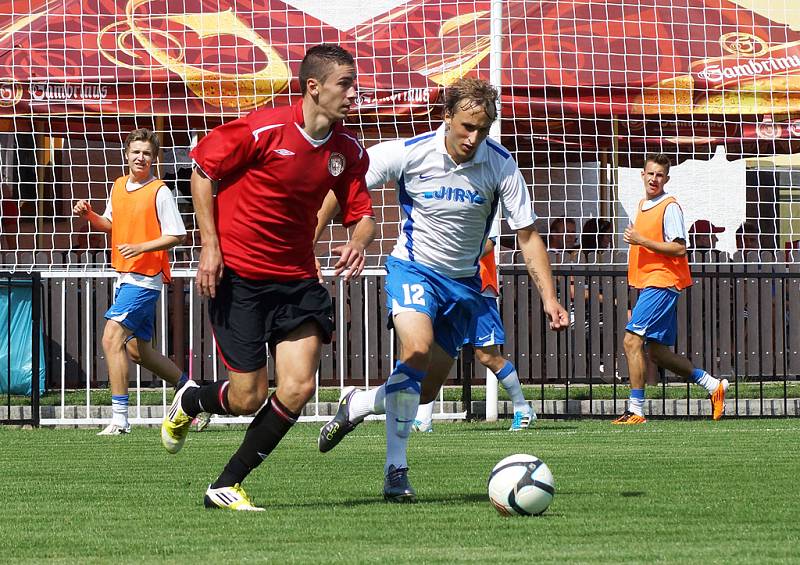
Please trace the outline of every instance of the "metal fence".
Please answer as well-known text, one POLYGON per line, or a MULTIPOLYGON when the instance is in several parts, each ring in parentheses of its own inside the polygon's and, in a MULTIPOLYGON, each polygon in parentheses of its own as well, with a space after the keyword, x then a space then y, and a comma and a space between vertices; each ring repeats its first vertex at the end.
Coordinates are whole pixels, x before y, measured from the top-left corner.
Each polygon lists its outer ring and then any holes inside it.
MULTIPOLYGON (((696 253, 693 259, 694 286, 683 293, 679 302, 678 351, 716 376, 731 380, 727 415, 800 415, 800 263, 725 263, 696 253)), ((575 257, 576 264, 563 265, 554 270, 560 299, 570 310, 573 322, 570 330, 558 333, 547 330, 539 299, 526 272, 518 267, 503 267, 500 306, 507 334, 504 356, 516 365, 523 385, 533 385, 533 405, 543 417, 612 416, 625 408, 627 365, 621 341, 636 291, 629 290, 625 271, 592 257, 575 257)), ((48 398, 41 410, 42 425, 85 425, 106 422, 109 412, 96 398, 109 385, 101 341, 105 312, 113 299, 113 272, 60 272, 56 269, 41 275, 44 341, 48 398)), ((395 339, 386 325, 383 271, 375 270, 346 285, 339 280, 327 279, 337 317, 333 342, 323 348, 317 386, 337 389, 351 385, 369 387, 381 384, 394 365, 395 339)), ((225 378, 226 372, 216 351, 204 303, 196 296, 191 271, 177 271, 158 304, 155 346, 202 383, 225 378)), ((480 398, 487 371, 466 350, 445 384, 461 390, 442 398, 435 413, 438 418, 483 417, 485 406, 480 398)), ((707 401, 675 375, 659 375, 658 385, 647 407, 651 416, 707 416, 707 401)), ((135 424, 158 424, 170 393, 159 379, 134 365, 131 381, 131 421, 135 424)), ((321 401, 318 394, 306 408, 303 420, 327 420, 336 404, 321 401)), ((93 259, 77 255, 62 259, 75 264, 93 259)), ((501 402, 500 415, 510 413, 510 403, 501 402)), ((224 422, 246 422, 248 418, 231 418, 224 422)))

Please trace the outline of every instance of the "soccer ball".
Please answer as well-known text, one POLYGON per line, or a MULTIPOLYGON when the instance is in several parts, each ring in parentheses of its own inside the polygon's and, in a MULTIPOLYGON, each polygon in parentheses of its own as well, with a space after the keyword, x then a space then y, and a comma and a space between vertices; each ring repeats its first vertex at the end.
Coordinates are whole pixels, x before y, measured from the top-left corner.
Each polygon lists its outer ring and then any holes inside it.
POLYGON ((514 454, 503 459, 493 468, 488 481, 488 490, 490 501, 500 514, 505 516, 518 515, 539 515, 547 509, 554 497, 554 480, 551 472, 545 463, 533 455, 521 454, 514 454))

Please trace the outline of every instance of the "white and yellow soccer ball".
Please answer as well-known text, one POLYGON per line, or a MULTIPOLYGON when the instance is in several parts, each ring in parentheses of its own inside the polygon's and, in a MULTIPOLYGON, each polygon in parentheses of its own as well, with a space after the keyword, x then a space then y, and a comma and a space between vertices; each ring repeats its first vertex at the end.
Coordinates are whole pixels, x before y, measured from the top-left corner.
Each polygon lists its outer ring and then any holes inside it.
POLYGON ((535 456, 526 454, 514 454, 503 459, 493 468, 488 481, 488 490, 490 501, 500 514, 505 516, 520 515, 526 516, 542 514, 552 502, 555 493, 554 480, 551 471, 544 462, 535 456))

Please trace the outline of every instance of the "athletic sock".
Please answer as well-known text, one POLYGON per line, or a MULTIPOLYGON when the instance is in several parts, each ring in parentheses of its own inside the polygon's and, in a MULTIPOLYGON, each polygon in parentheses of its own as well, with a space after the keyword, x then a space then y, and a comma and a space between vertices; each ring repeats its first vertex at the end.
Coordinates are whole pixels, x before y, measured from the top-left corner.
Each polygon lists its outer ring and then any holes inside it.
POLYGON ((694 368, 691 377, 694 382, 706 389, 709 394, 713 394, 721 381, 715 378, 700 368, 694 368))
POLYGON ((432 423, 432 416, 434 408, 434 401, 431 402, 424 404, 419 405, 415 419, 420 422, 427 425, 432 423))
POLYGON ((403 363, 398 363, 386 383, 385 407, 386 411, 386 437, 387 447, 385 473, 392 464, 397 468, 407 468, 407 444, 413 421, 419 405, 420 383, 426 374, 403 363))
POLYGON ((184 412, 188 415, 194 417, 203 412, 220 415, 225 415, 230 414, 228 398, 228 387, 229 381, 225 380, 197 387, 188 388, 184 393, 181 399, 181 406, 184 412))
POLYGON ((628 404, 628 411, 639 416, 644 417, 643 408, 645 397, 645 389, 631 389, 628 404))
POLYGON ((212 488, 228 487, 242 482, 274 449, 286 434, 297 421, 299 414, 293 413, 278 400, 275 394, 272 394, 266 404, 256 415, 247 430, 241 446, 231 458, 222 473, 212 485, 212 488))
POLYGON ((120 427, 124 428, 128 427, 128 415, 129 397, 128 393, 123 395, 112 395, 112 423, 120 427))
POLYGON ((349 407, 348 416, 351 423, 360 423, 366 416, 374 414, 384 414, 386 410, 385 405, 386 388, 385 384, 365 391, 357 391, 351 398, 349 407))
POLYGON ((525 399, 517 373, 512 363, 507 361, 500 371, 497 372, 496 375, 501 385, 512 400, 513 406, 515 412, 531 412, 530 406, 525 399))

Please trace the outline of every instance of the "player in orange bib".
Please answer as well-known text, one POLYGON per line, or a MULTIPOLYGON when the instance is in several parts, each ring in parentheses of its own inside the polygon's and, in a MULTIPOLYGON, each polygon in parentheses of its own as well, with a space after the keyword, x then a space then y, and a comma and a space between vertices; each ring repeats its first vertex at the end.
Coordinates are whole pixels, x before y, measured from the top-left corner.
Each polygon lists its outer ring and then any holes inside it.
POLYGON ((98 215, 87 200, 77 201, 72 212, 88 221, 93 229, 111 234, 111 263, 119 275, 115 285, 114 303, 105 315, 106 323, 102 343, 107 362, 112 399, 112 422, 97 435, 121 435, 131 432, 128 420, 128 358, 173 385, 189 379, 174 363, 153 348, 151 343, 155 317, 155 308, 163 284, 170 281, 169 249, 181 243, 185 237, 186 231, 171 192, 161 180, 153 176, 151 168, 160 146, 157 136, 147 129, 136 129, 127 136, 123 147, 130 173, 115 180, 103 215, 98 215))
POLYGON ((687 258, 687 237, 681 209, 674 197, 664 192, 664 187, 669 179, 670 159, 663 154, 647 155, 642 174, 645 196, 640 202, 634 224, 625 229, 623 240, 630 245, 628 277, 630 286, 641 290, 640 294, 626 328, 624 347, 628 360, 631 390, 627 410, 612 423, 623 425, 644 424, 646 420, 643 413, 646 366, 645 346, 651 359, 658 366, 690 379, 707 390, 711 398, 713 420, 721 419, 725 406, 725 393, 728 387, 728 379, 718 380, 699 368, 695 368, 690 360, 673 352, 671 348, 676 343, 677 323, 677 302, 681 291, 693 284, 687 258))

